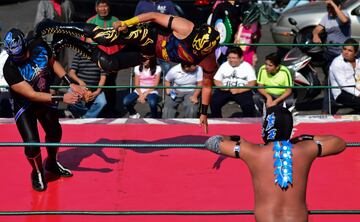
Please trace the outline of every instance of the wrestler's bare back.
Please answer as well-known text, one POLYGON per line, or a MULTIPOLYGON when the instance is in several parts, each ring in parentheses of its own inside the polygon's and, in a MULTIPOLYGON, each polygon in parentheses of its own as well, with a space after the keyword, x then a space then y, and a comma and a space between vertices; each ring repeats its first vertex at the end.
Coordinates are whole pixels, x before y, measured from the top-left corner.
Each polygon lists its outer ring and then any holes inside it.
POLYGON ((316 150, 317 148, 314 142, 310 141, 304 141, 293 146, 293 185, 290 185, 287 190, 282 190, 278 185, 274 183, 274 174, 273 143, 264 146, 247 143, 246 142, 241 144, 242 152, 241 158, 246 162, 251 172, 255 196, 255 206, 254 210, 255 216, 257 222, 300 222, 307 221, 308 215, 308 211, 306 205, 306 187, 308 176, 312 161, 316 158, 316 150))

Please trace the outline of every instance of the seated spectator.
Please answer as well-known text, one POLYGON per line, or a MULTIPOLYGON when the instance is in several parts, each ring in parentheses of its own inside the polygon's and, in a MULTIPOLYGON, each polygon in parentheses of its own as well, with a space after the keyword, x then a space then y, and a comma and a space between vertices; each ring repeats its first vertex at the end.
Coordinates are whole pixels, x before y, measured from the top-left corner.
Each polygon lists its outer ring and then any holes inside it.
MULTIPOLYGON (((137 101, 141 103, 148 102, 151 112, 151 118, 158 118, 158 114, 157 105, 160 100, 157 90, 153 88, 136 88, 133 92, 129 94, 123 99, 123 103, 126 107, 129 113, 129 118, 140 118, 140 114, 136 111, 134 107, 137 101)), ((160 78, 161 72, 161 67, 157 65, 155 56, 146 59, 141 65, 135 67, 134 70, 135 75, 134 78, 134 86, 147 86, 154 87, 159 85, 160 78)))
MULTIPOLYGON (((0 117, 8 118, 13 117, 13 115, 12 100, 9 91, 7 88, 0 88, 0 117)), ((3 74, 3 68, 6 61, 8 57, 8 55, 5 50, 1 50, 0 48, 0 86, 8 86, 3 74)))
POLYGON ((359 45, 353 45, 359 43, 355 40, 350 38, 343 43, 345 44, 354 44, 352 45, 347 45, 343 46, 342 54, 335 58, 332 63, 329 70, 329 75, 331 86, 340 86, 338 87, 347 86, 352 86, 356 85, 356 87, 331 88, 331 91, 336 102, 343 104, 344 106, 352 108, 358 112, 360 111, 360 88, 359 82, 355 82, 360 80, 360 59, 356 59, 356 54, 358 53, 359 45))
POLYGON ((190 87, 202 86, 203 72, 201 67, 196 65, 190 64, 185 64, 181 63, 171 68, 165 77, 165 86, 174 86, 189 87, 189 88, 180 88, 174 89, 166 88, 166 95, 162 117, 163 118, 175 118, 179 104, 183 104, 184 112, 183 117, 188 118, 197 118, 198 111, 199 107, 199 97, 201 89, 190 88, 190 87))
MULTIPOLYGON (((93 62, 81 56, 80 54, 76 54, 71 65, 69 74, 72 79, 82 86, 104 86, 106 79, 106 74, 93 62)), ((104 93, 101 88, 89 88, 84 97, 84 101, 80 101, 73 105, 69 105, 69 109, 75 117, 82 118, 96 118, 107 103, 104 93)))
MULTIPOLYGON (((243 86, 255 86, 256 82, 256 77, 254 68, 247 62, 243 61, 243 56, 241 48, 237 47, 229 48, 227 54, 227 61, 220 66, 214 77, 214 82, 216 86, 236 87, 243 86)), ((252 99, 253 93, 250 88, 216 88, 212 96, 211 103, 211 111, 212 117, 217 118, 222 118, 222 108, 225 104, 231 100, 233 100, 238 104, 239 104, 243 112, 243 117, 253 117, 255 114, 255 110, 253 98, 252 99)))
MULTIPOLYGON (((292 76, 288 68, 280 64, 281 60, 279 55, 276 53, 272 53, 267 55, 265 59, 265 65, 261 66, 258 72, 257 82, 258 86, 281 86, 285 87, 287 86, 292 87, 293 83, 292 76)), ((282 106, 285 101, 286 107, 291 107, 294 103, 292 88, 259 88, 257 93, 254 96, 254 101, 259 114, 262 115, 263 109, 263 105, 265 104, 267 109, 273 106, 281 105, 282 106)))

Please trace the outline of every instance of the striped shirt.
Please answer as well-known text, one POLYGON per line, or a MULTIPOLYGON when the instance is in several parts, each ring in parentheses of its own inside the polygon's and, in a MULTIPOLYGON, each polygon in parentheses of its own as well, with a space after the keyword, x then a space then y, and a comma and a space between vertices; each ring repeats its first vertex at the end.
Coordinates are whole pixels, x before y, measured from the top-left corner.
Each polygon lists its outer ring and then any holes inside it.
POLYGON ((87 84, 85 85, 92 86, 98 86, 98 84, 100 80, 100 76, 102 75, 106 75, 106 73, 102 70, 93 62, 85 58, 78 54, 76 54, 71 65, 71 69, 75 70, 77 76, 87 84))

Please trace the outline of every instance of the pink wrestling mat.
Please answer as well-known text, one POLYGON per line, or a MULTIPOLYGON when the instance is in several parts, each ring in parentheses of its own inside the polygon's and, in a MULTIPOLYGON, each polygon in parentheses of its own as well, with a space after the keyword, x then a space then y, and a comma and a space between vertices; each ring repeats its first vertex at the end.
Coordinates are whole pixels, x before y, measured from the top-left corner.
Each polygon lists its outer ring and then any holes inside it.
MULTIPOLYGON (((11 148, 1 147, 0 152, 1 186, 0 193, 0 211, 227 211, 252 210, 254 202, 252 186, 249 172, 242 161, 228 158, 220 160, 217 155, 203 149, 185 148, 150 149, 86 148, 77 147, 60 149, 59 160, 73 171, 75 177, 55 180, 50 178, 47 191, 39 193, 32 190, 30 179, 30 168, 23 153, 23 148, 11 148)), ((114 125, 96 124, 68 125, 63 124, 63 143, 168 143, 195 144, 204 142, 209 135, 223 134, 239 134, 253 142, 261 142, 259 124, 211 125, 209 134, 205 135, 200 127, 194 124, 163 125, 141 124, 118 124, 114 125)), ((316 160, 311 171, 308 188, 308 209, 313 210, 360 210, 360 148, 349 148, 340 155, 316 160)), ((196 216, 190 215, 181 216, 177 215, 159 216, 160 215, 134 216, 50 215, 46 216, 0 216, 0 221, 52 222, 73 221, 129 221, 136 222, 151 221, 155 222, 170 221, 213 222, 224 221, 254 221, 253 215, 200 215, 196 216)), ((359 141, 360 122, 346 122, 342 123, 301 124, 297 126, 296 136, 303 133, 314 134, 335 134, 344 138, 348 143, 359 141)), ((310 215, 310 221, 332 222, 339 221, 360 222, 360 215, 310 215)), ((14 124, 1 124, 0 142, 22 142, 14 124)), ((43 158, 47 154, 43 149, 43 158)))

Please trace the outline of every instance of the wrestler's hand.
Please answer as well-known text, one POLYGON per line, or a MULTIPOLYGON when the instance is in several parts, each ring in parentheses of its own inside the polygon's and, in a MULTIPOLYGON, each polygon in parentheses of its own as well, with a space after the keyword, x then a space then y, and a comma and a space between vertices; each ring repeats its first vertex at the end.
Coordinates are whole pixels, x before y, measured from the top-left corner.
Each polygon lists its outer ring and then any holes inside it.
POLYGON ((201 114, 199 119, 200 121, 200 126, 205 128, 204 129, 204 130, 207 135, 208 131, 208 126, 207 115, 205 115, 201 114))
POLYGON ((79 94, 73 92, 69 92, 65 94, 64 93, 63 102, 69 104, 74 104, 79 101, 80 97, 81 98, 79 94))
POLYGON ((80 98, 86 93, 87 89, 85 87, 74 84, 70 84, 70 87, 73 93, 74 91, 74 93, 79 95, 81 96, 80 98))
POLYGON ((126 24, 122 21, 118 21, 113 23, 113 28, 117 30, 119 32, 123 32, 127 31, 127 27, 128 28, 126 24))
POLYGON ((88 90, 83 94, 83 98, 86 103, 87 103, 93 100, 92 97, 92 92, 89 90, 88 90))

